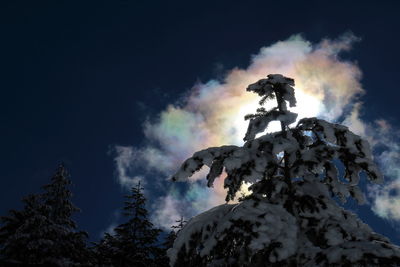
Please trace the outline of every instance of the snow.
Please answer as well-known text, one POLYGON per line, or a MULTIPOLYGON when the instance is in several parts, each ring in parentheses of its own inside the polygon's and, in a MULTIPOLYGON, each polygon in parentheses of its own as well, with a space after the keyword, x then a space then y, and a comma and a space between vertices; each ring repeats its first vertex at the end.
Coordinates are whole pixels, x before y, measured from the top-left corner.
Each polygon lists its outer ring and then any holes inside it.
POLYGON ((385 238, 375 233, 352 213, 338 206, 329 196, 328 190, 325 185, 321 183, 316 185, 311 182, 298 182, 294 184, 296 188, 296 200, 293 204, 297 211, 297 217, 290 213, 284 206, 288 196, 285 192, 286 185, 278 178, 270 181, 273 193, 269 198, 257 194, 254 198, 249 198, 237 204, 223 204, 192 218, 179 233, 173 247, 168 252, 173 267, 179 252, 190 253, 194 247, 200 257, 208 259, 207 266, 225 266, 216 252, 220 246, 229 247, 232 243, 229 238, 232 233, 240 233, 237 237, 237 246, 231 249, 237 249, 239 253, 248 253, 248 260, 252 261, 259 251, 269 250, 269 262, 281 262, 294 257, 301 266, 325 266, 329 264, 340 264, 343 259, 355 263, 362 260, 365 255, 374 255, 374 257, 400 257, 400 248, 393 245, 385 238), (309 234, 311 229, 315 233, 315 238, 309 234), (315 262, 319 257, 323 257, 320 263, 315 262), (200 235, 200 239, 193 239, 196 234, 200 235), (307 204, 305 199, 309 199, 311 203, 307 204))
POLYGON ((173 247, 168 252, 172 265, 175 263, 178 252, 183 248, 188 252, 191 238, 194 233, 201 233, 201 239, 198 244, 197 250, 200 256, 208 256, 219 242, 224 242, 225 238, 233 232, 240 232, 246 237, 250 237, 257 232, 257 238, 252 239, 248 247, 254 252, 260 250, 273 242, 279 242, 287 245, 282 248, 275 248, 276 260, 281 260, 295 253, 296 247, 291 241, 296 237, 297 228, 295 224, 295 218, 285 210, 282 206, 265 203, 260 204, 254 209, 254 201, 250 201, 234 205, 225 204, 214 208, 191 219, 178 235, 173 247), (250 222, 252 226, 250 233, 243 231, 238 223, 242 221, 250 222), (256 222, 260 222, 259 226, 256 222))
MULTIPOLYGON (((194 233, 202 233, 202 238, 202 239, 206 239, 208 231, 203 233, 203 230, 210 229, 214 228, 214 222, 219 220, 232 210, 235 205, 229 204, 224 204, 213 208, 189 220, 187 224, 180 230, 172 248, 168 250, 167 254, 170 259, 171 265, 175 263, 178 253, 181 248, 189 248, 190 246, 189 241, 190 243, 191 238, 194 233)), ((213 246, 212 242, 216 243, 216 240, 212 240, 204 245, 206 249, 203 251, 209 250, 213 246)))
POLYGON ((272 110, 274 111, 265 112, 267 113, 258 116, 250 120, 247 132, 243 140, 246 141, 250 141, 254 139, 258 133, 260 133, 264 132, 267 128, 270 122, 277 120, 283 122, 287 125, 291 125, 290 124, 296 121, 297 116, 298 115, 289 111, 282 111, 272 110))
POLYGON ((227 177, 224 184, 229 189, 227 200, 233 199, 243 182, 253 183, 270 176, 275 175, 274 166, 279 169, 280 153, 285 152, 290 168, 290 173, 293 178, 304 178, 308 175, 325 175, 324 183, 328 184, 331 192, 336 195, 344 202, 350 196, 354 197, 359 203, 364 203, 364 198, 357 186, 360 178, 360 174, 364 171, 372 182, 380 182, 382 177, 371 157, 369 146, 358 136, 350 132, 346 127, 314 118, 301 120, 295 128, 290 129, 285 133, 279 132, 266 135, 247 141, 243 147, 233 146, 212 147, 195 153, 192 157, 186 160, 172 179, 176 181, 185 181, 204 165, 211 167, 208 177, 208 186, 212 187, 215 180, 225 170, 227 177), (345 178, 347 183, 340 181, 334 161, 339 159, 345 167, 345 178))
POLYGON ((284 88, 285 88, 285 92, 282 97, 283 99, 289 102, 290 107, 295 107, 296 105, 296 100, 294 94, 294 88, 287 84, 286 84, 284 88))

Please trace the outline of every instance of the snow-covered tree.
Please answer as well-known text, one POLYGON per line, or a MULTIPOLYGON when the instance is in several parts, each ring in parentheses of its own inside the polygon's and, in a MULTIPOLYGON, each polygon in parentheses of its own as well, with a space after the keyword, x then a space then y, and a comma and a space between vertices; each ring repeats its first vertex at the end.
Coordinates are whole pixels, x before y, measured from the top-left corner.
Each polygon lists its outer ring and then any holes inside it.
POLYGON ((49 185, 44 186, 45 193, 36 195, 30 195, 23 200, 25 205, 24 209, 20 211, 11 210, 9 216, 5 216, 1 218, 2 225, 0 231, 1 256, 5 262, 24 264, 47 264, 58 266, 86 265, 90 264, 90 255, 86 247, 86 242, 87 234, 76 230, 77 226, 70 216, 78 209, 70 202, 71 192, 67 187, 70 183, 67 172, 63 165, 60 165, 52 179, 49 185))
POLYGON ((154 227, 148 218, 148 212, 145 206, 146 202, 146 198, 143 194, 143 188, 139 182, 136 186, 131 188, 131 194, 126 196, 125 206, 123 207, 124 213, 129 219, 126 223, 121 224, 114 229, 115 234, 113 235, 106 233, 104 237, 95 247, 95 249, 100 258, 101 264, 117 266, 156 266, 156 262, 162 253, 162 249, 156 245, 158 236, 161 230, 154 227))
POLYGON ((362 204, 365 198, 358 186, 361 173, 365 173, 371 182, 378 183, 382 181, 382 177, 373 161, 369 144, 346 127, 315 118, 303 118, 293 127, 288 127, 296 121, 297 114, 288 111, 287 102, 291 108, 296 105, 294 90, 294 80, 275 73, 248 86, 247 91, 257 93, 261 98, 260 103, 261 107, 267 100, 276 100, 278 106, 268 111, 263 107, 258 108, 256 114, 248 115, 244 118, 250 120, 243 146, 229 146, 213 147, 197 152, 184 162, 176 174, 171 179, 175 181, 185 181, 205 165, 210 168, 207 178, 209 187, 213 186, 214 180, 225 171, 226 175, 224 186, 227 190, 226 202, 234 199, 244 184, 252 184, 249 188, 252 193, 236 204, 222 204, 191 219, 178 235, 173 247, 168 252, 172 266, 276 266, 280 265, 301 266, 341 266, 345 264, 378 265, 393 266, 400 261, 400 249, 390 243, 388 239, 375 233, 355 215, 339 206, 335 200, 336 197, 345 202, 348 197, 352 197, 362 204), (281 132, 264 133, 271 121, 280 121, 281 132), (345 174, 340 177, 337 165, 340 161, 345 174))

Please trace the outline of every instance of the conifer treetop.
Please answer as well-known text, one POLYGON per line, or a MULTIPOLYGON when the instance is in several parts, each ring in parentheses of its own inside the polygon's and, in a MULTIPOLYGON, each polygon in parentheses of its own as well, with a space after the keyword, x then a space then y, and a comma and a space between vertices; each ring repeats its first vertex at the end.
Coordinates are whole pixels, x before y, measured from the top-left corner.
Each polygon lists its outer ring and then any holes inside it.
POLYGON ((143 193, 143 188, 139 182, 131 188, 131 193, 125 196, 125 200, 123 209, 123 213, 128 219, 126 222, 119 225, 114 229, 114 234, 110 234, 106 233, 104 237, 95 247, 95 249, 99 255, 103 264, 117 266, 153 266, 162 253, 162 249, 156 246, 158 236, 161 230, 154 227, 148 217, 148 212, 145 206, 146 199, 143 193))
POLYGON ((68 187, 72 184, 69 174, 64 164, 60 164, 51 179, 51 183, 43 186, 43 188, 45 191, 43 195, 44 203, 49 209, 49 219, 58 224, 74 229, 77 227, 75 222, 71 218, 72 214, 81 211, 71 201, 72 193, 68 187))
POLYGON ((296 105, 294 90, 294 80, 278 74, 273 74, 249 86, 246 91, 254 92, 261 96, 260 104, 263 105, 267 99, 276 99, 277 107, 267 111, 262 107, 258 109, 256 114, 247 115, 245 118, 250 120, 245 139, 246 143, 242 147, 232 145, 210 148, 196 152, 193 156, 186 160, 172 178, 173 181, 185 181, 205 165, 211 168, 207 177, 209 187, 213 186, 214 180, 225 171, 227 175, 224 182, 224 188, 228 189, 226 201, 233 200, 243 183, 255 184, 270 179, 284 179, 290 191, 292 182, 300 180, 308 180, 325 184, 329 189, 332 195, 338 196, 344 202, 348 196, 352 196, 360 203, 364 202, 364 197, 357 185, 362 171, 366 173, 370 181, 378 183, 382 181, 382 176, 373 161, 369 144, 359 136, 351 132, 347 127, 315 118, 305 118, 300 120, 294 128, 288 128, 296 119, 298 115, 287 110, 286 101, 291 107, 296 105), (257 134, 264 132, 270 122, 275 120, 281 122, 281 131, 265 134, 256 138, 257 134), (336 167, 335 160, 339 160, 343 163, 345 170, 345 177, 339 177, 339 173, 336 167))
POLYGON ((286 77, 280 74, 269 74, 266 79, 262 79, 255 83, 248 86, 246 91, 257 93, 262 99, 258 102, 262 107, 268 99, 276 99, 278 106, 270 110, 267 110, 263 107, 258 108, 256 114, 250 114, 245 116, 245 120, 250 120, 246 134, 243 140, 246 141, 250 141, 254 139, 258 133, 264 132, 267 128, 270 122, 277 120, 281 122, 282 131, 286 131, 287 126, 296 121, 297 114, 289 111, 287 109, 286 101, 289 102, 290 107, 296 106, 296 101, 294 91, 294 80, 286 77))

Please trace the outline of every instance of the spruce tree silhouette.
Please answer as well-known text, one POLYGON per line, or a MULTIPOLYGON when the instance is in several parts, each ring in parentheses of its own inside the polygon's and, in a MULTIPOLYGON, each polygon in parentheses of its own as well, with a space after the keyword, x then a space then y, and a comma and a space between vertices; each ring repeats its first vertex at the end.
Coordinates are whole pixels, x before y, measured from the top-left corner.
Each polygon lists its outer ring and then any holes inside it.
POLYGON ((125 196, 126 200, 123 210, 125 216, 129 218, 127 222, 117 226, 114 230, 115 234, 106 233, 104 237, 95 247, 96 250, 102 264, 110 264, 114 266, 147 266, 156 266, 157 259, 162 253, 162 248, 156 245, 158 236, 161 230, 153 227, 153 225, 148 218, 148 212, 145 206, 146 200, 143 194, 143 188, 139 182, 136 186, 132 187, 130 195, 125 196))
POLYGON ((51 179, 51 183, 43 187, 45 191, 43 194, 31 195, 23 199, 25 205, 22 211, 11 210, 9 216, 1 217, 0 238, 0 254, 3 261, 7 263, 13 263, 22 265, 29 264, 48 264, 56 266, 69 266, 82 264, 89 265, 91 257, 89 252, 86 247, 86 242, 87 234, 81 231, 77 231, 77 227, 75 223, 71 218, 72 214, 79 210, 70 201, 71 195, 71 191, 67 188, 71 183, 67 172, 64 165, 60 165, 51 179))

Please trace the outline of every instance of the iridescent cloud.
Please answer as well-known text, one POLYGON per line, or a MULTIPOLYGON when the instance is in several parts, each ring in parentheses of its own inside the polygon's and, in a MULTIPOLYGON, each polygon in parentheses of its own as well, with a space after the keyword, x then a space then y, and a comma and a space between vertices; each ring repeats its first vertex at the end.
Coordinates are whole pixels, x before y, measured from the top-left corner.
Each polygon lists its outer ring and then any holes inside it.
MULTIPOLYGON (((336 40, 323 40, 317 44, 312 44, 297 34, 286 40, 261 48, 258 54, 252 56, 249 66, 245 69, 236 68, 229 71, 223 80, 211 80, 207 82, 195 84, 182 104, 171 104, 153 120, 145 123, 144 132, 148 145, 140 148, 118 147, 116 160, 120 183, 125 184, 129 179, 123 166, 139 165, 147 167, 145 173, 133 173, 135 177, 143 177, 149 183, 156 182, 165 185, 164 181, 179 167, 182 162, 196 151, 212 146, 231 144, 241 145, 248 124, 243 118, 246 114, 254 112, 257 107, 258 96, 245 91, 248 84, 253 83, 271 73, 279 73, 295 79, 297 104, 293 111, 299 114, 298 118, 318 116, 330 121, 336 121, 347 116, 348 125, 358 129, 364 124, 355 113, 361 106, 357 98, 364 93, 360 83, 361 71, 355 63, 341 59, 339 54, 350 49, 352 44, 356 39, 353 35, 347 34, 336 40), (154 177, 160 177, 161 181, 153 181, 154 177), (152 171, 152 176, 146 173, 152 171)), ((168 228, 173 221, 182 215, 188 217, 223 202, 225 195, 222 178, 218 180, 213 189, 205 188, 204 181, 204 173, 200 172, 193 179, 193 183, 183 192, 177 190, 175 185, 168 185, 165 194, 156 204, 158 209, 152 218, 160 225, 168 228)), ((269 130, 275 130, 273 124, 269 130)))

